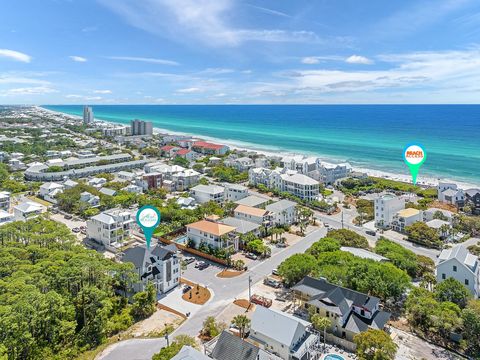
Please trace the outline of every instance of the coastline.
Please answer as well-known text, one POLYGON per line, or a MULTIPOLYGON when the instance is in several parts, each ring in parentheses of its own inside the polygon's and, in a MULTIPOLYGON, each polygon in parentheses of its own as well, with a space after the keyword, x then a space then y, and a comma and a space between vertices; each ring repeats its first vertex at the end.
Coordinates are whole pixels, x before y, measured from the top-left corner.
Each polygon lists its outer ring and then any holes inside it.
MULTIPOLYGON (((239 141, 232 139, 225 139, 185 132, 174 131, 162 128, 153 127, 154 134, 165 135, 170 135, 185 136, 208 141, 225 144, 234 150, 245 151, 252 151, 267 156, 308 156, 317 157, 327 162, 337 163, 350 161, 314 153, 297 152, 279 148, 274 148, 270 146, 264 146, 257 144, 239 141)), ((358 166, 351 164, 353 171, 363 172, 370 176, 407 183, 411 183, 411 177, 408 173, 400 174, 397 172, 387 171, 358 166)), ((419 175, 417 179, 417 184, 421 186, 438 186, 439 178, 419 175)), ((445 182, 451 182, 456 183, 461 189, 479 188, 480 184, 476 184, 465 181, 445 178, 439 180, 445 182)), ((58 115, 66 116, 76 120, 83 118, 81 116, 65 113, 44 108, 40 106, 34 106, 39 110, 58 115)), ((96 119, 95 121, 101 123, 115 125, 124 124, 108 120, 96 119)))

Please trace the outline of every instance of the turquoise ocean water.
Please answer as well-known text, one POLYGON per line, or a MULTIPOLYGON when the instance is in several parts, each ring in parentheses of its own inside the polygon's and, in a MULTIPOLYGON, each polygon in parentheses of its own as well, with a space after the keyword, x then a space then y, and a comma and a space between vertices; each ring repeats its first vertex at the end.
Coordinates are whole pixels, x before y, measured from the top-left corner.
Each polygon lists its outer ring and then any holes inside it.
MULTIPOLYGON (((480 106, 473 105, 281 105, 99 105, 93 107, 95 119, 127 124, 134 118, 152 121, 156 128, 220 139, 230 144, 281 153, 300 153, 318 155, 326 160, 347 161, 357 167, 408 175, 408 170, 403 162, 402 151, 407 143, 420 142, 427 151, 427 160, 420 171, 420 176, 455 180, 471 184, 480 184, 480 106)), ((82 106, 72 105, 50 105, 43 108, 73 115, 82 115, 82 106)))

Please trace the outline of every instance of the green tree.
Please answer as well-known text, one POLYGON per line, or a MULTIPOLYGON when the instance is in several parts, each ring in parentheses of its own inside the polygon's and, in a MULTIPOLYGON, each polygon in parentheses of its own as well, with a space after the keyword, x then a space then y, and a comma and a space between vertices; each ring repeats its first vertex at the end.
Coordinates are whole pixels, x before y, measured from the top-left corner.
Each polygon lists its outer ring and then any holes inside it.
POLYGON ((480 353, 480 342, 478 341, 480 338, 480 300, 470 300, 466 308, 462 310, 462 317, 464 329, 462 333, 466 341, 467 347, 467 352, 473 356, 478 356, 480 353))
POLYGON ((468 300, 471 298, 471 294, 467 288, 461 283, 457 280, 453 278, 447 278, 447 279, 438 284, 435 289, 435 296, 438 301, 448 301, 457 304, 460 308, 464 308, 467 304, 468 300))
POLYGON ((205 320, 203 324, 203 327, 201 331, 201 335, 208 339, 211 339, 219 335, 226 327, 227 326, 223 323, 217 323, 215 317, 211 316, 210 316, 205 319, 205 320))
POLYGON ((360 360, 393 360, 397 351, 398 346, 393 341, 387 333, 382 330, 369 329, 354 336, 354 341, 357 347, 357 355, 360 360))
POLYGON ((152 360, 169 360, 179 353, 183 346, 187 346, 196 347, 196 342, 194 338, 186 335, 178 335, 170 345, 165 347, 160 350, 160 352, 153 355, 152 360))
POLYGON ((132 310, 132 314, 135 319, 144 319, 148 317, 153 314, 155 310, 156 298, 156 290, 152 283, 148 283, 145 290, 137 293, 133 297, 132 310))
POLYGON ((306 252, 316 257, 322 253, 327 252, 339 251, 341 247, 340 243, 337 239, 326 237, 325 237, 314 243, 312 245, 306 252))
POLYGON ((404 227, 410 241, 429 247, 435 248, 439 248, 442 243, 440 239, 439 235, 436 230, 431 228, 423 222, 415 222, 414 224, 404 227))
POLYGON ((299 281, 304 277, 312 272, 316 268, 317 264, 316 260, 312 255, 306 254, 294 254, 285 260, 279 265, 278 270, 279 273, 283 278, 288 286, 292 285, 299 281))
POLYGON ((328 237, 338 240, 340 242, 341 246, 345 246, 363 248, 368 249, 368 243, 367 239, 363 236, 358 234, 354 231, 347 229, 336 229, 328 232, 328 237))
POLYGON ((414 252, 409 250, 398 244, 383 237, 380 237, 376 244, 375 248, 375 252, 390 259, 394 265, 401 269, 406 271, 411 277, 415 277, 417 275, 419 268, 417 261, 417 256, 414 252))
POLYGON ((250 319, 249 319, 244 315, 237 315, 233 318, 232 323, 235 326, 239 329, 239 332, 240 338, 244 338, 246 330, 247 330, 250 325, 250 319))
POLYGON ((323 317, 319 314, 313 314, 310 319, 311 322, 314 328, 318 331, 323 331, 324 349, 326 345, 326 329, 331 326, 331 322, 328 318, 324 317, 323 317))

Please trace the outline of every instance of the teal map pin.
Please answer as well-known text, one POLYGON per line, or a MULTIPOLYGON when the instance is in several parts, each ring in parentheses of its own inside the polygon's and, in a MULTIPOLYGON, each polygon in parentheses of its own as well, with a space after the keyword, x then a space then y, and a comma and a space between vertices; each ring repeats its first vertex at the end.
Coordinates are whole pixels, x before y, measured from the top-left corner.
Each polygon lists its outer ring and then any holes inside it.
POLYGON ((151 240, 154 231, 159 224, 161 219, 161 215, 158 209, 154 206, 146 205, 139 209, 137 213, 136 218, 137 223, 142 229, 146 239, 147 249, 151 248, 150 247, 151 240))
POLYGON ((403 154, 404 160, 408 167, 412 176, 412 180, 414 185, 416 185, 418 173, 421 166, 425 161, 427 156, 425 149, 421 145, 417 144, 408 144, 405 148, 403 154))

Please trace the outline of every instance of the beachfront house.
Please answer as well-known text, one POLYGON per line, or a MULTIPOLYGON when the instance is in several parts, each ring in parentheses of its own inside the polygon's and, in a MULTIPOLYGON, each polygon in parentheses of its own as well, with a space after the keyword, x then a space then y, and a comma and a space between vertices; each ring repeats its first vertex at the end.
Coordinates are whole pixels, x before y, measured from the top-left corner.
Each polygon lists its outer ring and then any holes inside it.
POLYGON ((248 340, 257 346, 279 357, 284 360, 299 360, 303 359, 309 347, 318 341, 318 336, 310 332, 311 323, 287 313, 274 309, 268 308, 261 306, 257 306, 252 316, 249 336, 248 340))
POLYGON ((272 214, 273 222, 274 226, 291 225, 297 221, 297 211, 296 209, 297 203, 289 200, 284 199, 268 205, 264 208, 272 214))
POLYGON ((319 174, 319 180, 326 185, 330 185, 334 184, 338 180, 347 177, 351 171, 351 166, 347 163, 334 164, 323 161, 318 161, 317 165, 319 174))
POLYGON ((436 274, 437 282, 440 283, 449 278, 453 278, 457 280, 466 287, 467 287, 474 297, 475 298, 479 298, 480 294, 480 262, 477 256, 472 254, 462 245, 456 245, 455 247, 448 249, 443 249, 438 258, 438 262, 436 266, 436 274))
POLYGON ((248 196, 239 200, 235 201, 234 202, 238 205, 243 205, 260 208, 264 208, 266 204, 267 204, 272 200, 270 197, 264 196, 252 195, 248 195, 248 196))
POLYGON ((263 229, 264 229, 262 225, 254 222, 233 217, 228 217, 219 221, 226 225, 234 227, 237 234, 240 235, 252 234, 258 237, 261 236, 263 229))
POLYGON ((200 184, 190 189, 191 196, 199 203, 202 204, 210 201, 214 201, 218 203, 223 203, 225 196, 225 188, 221 186, 213 185, 204 185, 200 184))
POLYGON ((148 250, 143 246, 132 247, 125 250, 122 257, 123 262, 130 262, 134 264, 137 273, 141 282, 134 284, 134 292, 143 291, 148 283, 153 283, 156 289, 158 294, 164 294, 180 284, 180 262, 177 256, 176 252, 170 250, 157 244, 156 246, 148 250))
POLYGON ((223 155, 227 153, 228 150, 229 152, 229 147, 225 145, 217 144, 212 143, 203 141, 195 141, 192 145, 192 150, 205 155, 223 155))
POLYGON ((88 238, 92 239, 102 244, 106 248, 110 250, 115 250, 121 247, 124 241, 129 238, 134 221, 131 212, 123 209, 110 209, 92 217, 87 222, 87 234, 88 238))
POLYGON ((457 185, 453 183, 439 182, 437 187, 437 191, 438 201, 446 203, 459 207, 463 207, 465 200, 465 195, 462 189, 459 189, 457 185))
POLYGON ((227 248, 233 246, 236 251, 238 251, 238 238, 235 233, 236 228, 232 226, 226 225, 211 219, 205 219, 207 220, 202 220, 186 225, 188 239, 194 243, 197 248, 203 243, 214 248, 227 248))
POLYGON ((331 324, 327 331, 329 333, 328 340, 348 348, 353 351, 355 347, 353 340, 356 335, 369 329, 383 329, 390 318, 390 313, 384 311, 380 309, 380 299, 375 297, 330 283, 323 278, 317 279, 307 276, 292 287, 295 302, 298 306, 297 313, 307 316, 307 314, 314 312, 330 320, 331 324))
POLYGON ((382 195, 374 200, 374 219, 376 227, 386 229, 390 227, 394 217, 397 212, 405 208, 405 201, 393 194, 388 193, 382 195))
POLYGON ((474 188, 466 190, 465 195, 465 200, 467 205, 471 206, 473 214, 480 215, 480 189, 476 188, 474 188))

